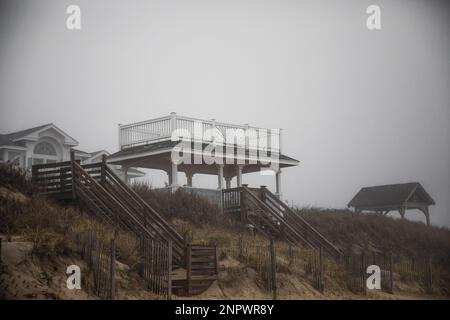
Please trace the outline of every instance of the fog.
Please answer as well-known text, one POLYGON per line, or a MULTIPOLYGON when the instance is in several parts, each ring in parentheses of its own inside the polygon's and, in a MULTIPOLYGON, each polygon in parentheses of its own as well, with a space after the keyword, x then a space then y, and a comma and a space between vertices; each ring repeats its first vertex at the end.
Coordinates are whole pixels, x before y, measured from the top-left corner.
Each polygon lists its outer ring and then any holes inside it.
MULTIPOLYGON (((450 6, 448 1, 360 1, 246 1, 220 0, 64 1, 0 0, 0 134, 52 122, 79 141, 79 149, 90 151, 105 149, 113 153, 118 147, 118 125, 167 115, 172 111, 182 115, 227 122, 283 129, 283 153, 301 161, 300 166, 284 169, 282 187, 284 199, 295 205, 343 208, 362 186, 419 181, 437 203, 430 210, 432 224, 450 226, 450 6), (366 9, 372 3, 381 7, 381 30, 369 31, 366 27, 366 9), (82 30, 66 29, 66 7, 71 4, 80 5, 82 30)), ((266 184, 273 189, 274 178, 251 174, 242 179, 250 185, 266 184)), ((162 184, 165 175, 154 172, 148 177, 154 186, 162 184)), ((407 212, 407 218, 425 221, 421 213, 407 212)), ((214 186, 216 179, 204 179, 204 186, 214 186)))

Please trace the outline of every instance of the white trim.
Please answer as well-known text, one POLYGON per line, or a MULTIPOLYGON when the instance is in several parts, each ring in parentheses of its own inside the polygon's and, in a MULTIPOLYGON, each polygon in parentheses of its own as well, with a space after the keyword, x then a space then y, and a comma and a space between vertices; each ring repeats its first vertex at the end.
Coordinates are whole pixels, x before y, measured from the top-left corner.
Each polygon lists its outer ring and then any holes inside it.
MULTIPOLYGON (((111 158, 106 161, 111 163, 119 161, 132 160, 132 159, 141 158, 149 156, 156 155, 169 152, 172 152, 173 148, 167 148, 165 149, 147 152, 140 154, 133 154, 116 158, 111 158)), ((272 162, 273 159, 269 157, 260 158, 250 157, 226 157, 224 153, 224 159, 242 160, 255 161, 263 161, 273 163, 297 165, 301 162, 297 161, 278 159, 280 160, 272 162)), ((187 153, 195 155, 203 155, 203 153, 196 150, 193 152, 186 150, 187 153)))
POLYGON ((0 148, 3 149, 21 150, 26 151, 27 149, 27 147, 14 146, 4 145, 0 145, 0 148))
POLYGON ((17 138, 11 140, 15 142, 15 141, 26 140, 33 141, 37 141, 41 138, 36 136, 37 135, 43 131, 50 129, 50 128, 53 129, 65 137, 64 145, 76 146, 80 143, 55 125, 53 124, 49 124, 49 125, 31 132, 24 136, 21 136, 17 138))

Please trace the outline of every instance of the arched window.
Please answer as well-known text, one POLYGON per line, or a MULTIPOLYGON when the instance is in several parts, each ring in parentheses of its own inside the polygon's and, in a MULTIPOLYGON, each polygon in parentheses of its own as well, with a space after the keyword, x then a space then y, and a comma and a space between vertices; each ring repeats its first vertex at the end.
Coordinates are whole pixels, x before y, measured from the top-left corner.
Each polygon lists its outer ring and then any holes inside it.
POLYGON ((51 143, 44 141, 37 144, 34 149, 34 154, 45 155, 55 156, 57 155, 56 151, 54 147, 51 143))

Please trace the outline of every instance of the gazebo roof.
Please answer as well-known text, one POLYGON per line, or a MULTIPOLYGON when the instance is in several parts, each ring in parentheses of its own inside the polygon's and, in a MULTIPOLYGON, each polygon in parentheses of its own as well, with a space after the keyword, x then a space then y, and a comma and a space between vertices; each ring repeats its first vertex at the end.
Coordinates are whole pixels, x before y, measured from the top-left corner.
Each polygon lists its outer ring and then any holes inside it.
MULTIPOLYGON (((163 169, 170 164, 171 154, 172 150, 180 141, 163 140, 165 141, 161 141, 123 149, 107 157, 108 163, 137 167, 157 169, 163 169)), ((200 164, 181 164, 179 167, 179 171, 192 170, 199 173, 212 174, 216 174, 216 170, 213 167, 200 164)), ((279 165, 281 168, 298 165, 300 161, 282 154, 277 155, 279 165)), ((258 171, 263 167, 268 166, 258 163, 247 164, 243 171, 245 173, 258 171)), ((252 156, 252 155, 247 148, 244 153, 248 163, 248 158, 252 156)), ((202 151, 197 147, 192 149, 192 152, 202 151)), ((208 144, 202 144, 202 149, 203 151, 208 144)), ((267 156, 271 156, 270 151, 267 156)), ((234 160, 236 161, 236 157, 234 156, 234 160)))
POLYGON ((435 203, 431 197, 425 190, 420 183, 416 182, 410 183, 396 184, 367 187, 362 188, 353 198, 348 204, 348 207, 363 208, 391 207, 401 206, 408 202, 429 205, 434 205, 435 203))

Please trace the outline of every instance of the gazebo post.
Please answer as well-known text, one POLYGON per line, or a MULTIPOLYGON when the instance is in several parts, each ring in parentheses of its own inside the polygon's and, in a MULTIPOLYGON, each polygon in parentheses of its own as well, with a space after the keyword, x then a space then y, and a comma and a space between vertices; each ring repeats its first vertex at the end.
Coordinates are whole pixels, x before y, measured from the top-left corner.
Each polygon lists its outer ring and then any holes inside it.
POLYGON ((401 207, 399 208, 399 212, 400 214, 402 219, 406 218, 405 217, 405 207, 401 207))
POLYGON ((275 177, 276 179, 276 193, 275 193, 279 200, 280 198, 281 200, 281 169, 279 169, 276 173, 275 177))
POLYGON ((174 191, 178 188, 178 164, 172 161, 171 163, 171 167, 170 178, 171 176, 170 182, 170 186, 173 192, 174 191))
POLYGON ((193 173, 189 171, 186 171, 185 173, 187 182, 187 186, 192 187, 193 173))
POLYGON ((232 178, 230 177, 225 177, 226 187, 226 189, 230 189, 231 187, 231 182, 232 178))
POLYGON ((224 166, 223 164, 219 164, 218 167, 218 189, 221 190, 223 189, 223 176, 224 176, 223 172, 224 166))
POLYGON ((124 177, 124 181, 127 185, 129 183, 128 178, 128 173, 129 167, 127 166, 122 166, 124 177))
POLYGON ((236 175, 237 181, 237 187, 241 187, 242 185, 242 173, 243 165, 237 165, 236 169, 237 177, 236 175))
POLYGON ((430 226, 430 222, 429 211, 428 206, 423 207, 423 210, 422 210, 425 215, 426 219, 427 226, 430 226))

